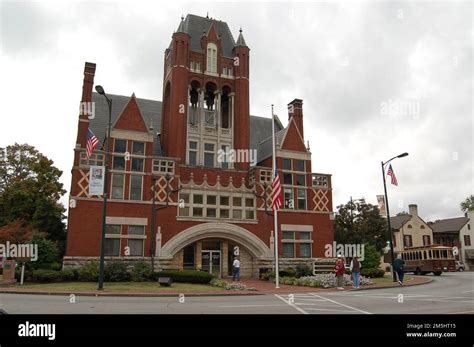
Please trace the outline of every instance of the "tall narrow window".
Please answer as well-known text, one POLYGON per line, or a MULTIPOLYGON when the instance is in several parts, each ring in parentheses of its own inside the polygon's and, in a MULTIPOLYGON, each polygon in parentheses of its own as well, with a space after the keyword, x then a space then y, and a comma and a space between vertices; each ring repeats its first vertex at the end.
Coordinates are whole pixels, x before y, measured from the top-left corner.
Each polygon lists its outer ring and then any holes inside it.
POLYGON ((197 164, 197 159, 198 143, 195 141, 190 141, 189 144, 189 165, 192 166, 196 166, 197 164))
POLYGON ((217 73, 217 47, 214 43, 209 43, 207 46, 207 72, 213 73, 217 73))
POLYGON ((123 199, 124 183, 124 175, 122 174, 115 174, 115 172, 112 176, 112 198, 115 199, 123 199))
POLYGON ((204 146, 204 165, 207 167, 214 167, 214 144, 209 143, 205 143, 204 146))
POLYGON ((131 175, 130 178, 130 200, 142 200, 142 182, 143 176, 139 176, 131 175))

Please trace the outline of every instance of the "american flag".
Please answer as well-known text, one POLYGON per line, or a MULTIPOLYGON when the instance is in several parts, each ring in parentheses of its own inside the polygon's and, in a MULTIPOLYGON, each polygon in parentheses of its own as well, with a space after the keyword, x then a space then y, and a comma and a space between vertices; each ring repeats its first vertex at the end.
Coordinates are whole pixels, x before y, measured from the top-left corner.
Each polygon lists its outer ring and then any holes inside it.
POLYGON ((392 168, 391 163, 387 172, 387 175, 391 176, 391 184, 394 184, 392 185, 398 186, 398 183, 395 175, 392 168))
POLYGON ((94 149, 97 145, 99 142, 99 141, 90 129, 88 129, 87 137, 86 150, 86 156, 88 160, 91 156, 94 149))
POLYGON ((272 184, 272 208, 274 211, 279 209, 283 204, 281 185, 281 183, 277 172, 275 169, 275 175, 272 184))

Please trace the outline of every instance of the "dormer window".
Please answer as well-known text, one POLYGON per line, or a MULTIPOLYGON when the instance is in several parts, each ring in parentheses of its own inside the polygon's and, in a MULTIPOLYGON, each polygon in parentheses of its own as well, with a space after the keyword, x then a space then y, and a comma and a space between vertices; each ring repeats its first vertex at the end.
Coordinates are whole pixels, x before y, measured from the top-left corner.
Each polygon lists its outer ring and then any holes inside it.
POLYGON ((217 46, 213 43, 209 43, 207 46, 207 72, 213 73, 217 73, 217 46))

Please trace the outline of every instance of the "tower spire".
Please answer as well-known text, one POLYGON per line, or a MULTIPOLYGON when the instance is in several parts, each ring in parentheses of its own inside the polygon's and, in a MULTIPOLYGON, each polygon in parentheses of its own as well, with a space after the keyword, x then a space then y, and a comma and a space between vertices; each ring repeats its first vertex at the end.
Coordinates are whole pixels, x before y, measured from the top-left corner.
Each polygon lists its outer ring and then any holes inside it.
POLYGON ((236 46, 248 47, 247 46, 247 45, 243 36, 242 31, 242 27, 240 27, 239 34, 236 44, 236 46))

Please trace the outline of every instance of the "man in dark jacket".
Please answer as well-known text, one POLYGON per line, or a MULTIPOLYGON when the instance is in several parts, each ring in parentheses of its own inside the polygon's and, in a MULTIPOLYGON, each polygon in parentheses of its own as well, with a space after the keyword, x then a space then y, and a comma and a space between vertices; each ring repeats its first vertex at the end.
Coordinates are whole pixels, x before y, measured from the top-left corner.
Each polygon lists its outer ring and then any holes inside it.
POLYGON ((396 272, 398 276, 399 281, 398 281, 400 285, 403 285, 404 273, 404 267, 405 263, 400 254, 399 254, 397 258, 397 259, 394 260, 393 264, 393 268, 396 272))

